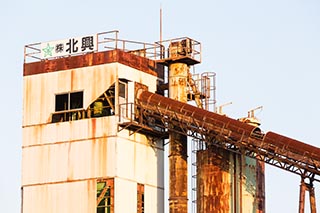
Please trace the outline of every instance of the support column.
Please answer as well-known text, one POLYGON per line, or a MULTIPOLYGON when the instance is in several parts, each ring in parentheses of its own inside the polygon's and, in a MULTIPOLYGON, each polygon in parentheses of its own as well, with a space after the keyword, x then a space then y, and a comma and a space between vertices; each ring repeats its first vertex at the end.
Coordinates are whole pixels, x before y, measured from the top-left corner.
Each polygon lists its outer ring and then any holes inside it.
POLYGON ((315 193, 314 188, 312 183, 311 181, 309 188, 309 193, 310 203, 311 213, 316 213, 316 206, 315 197, 315 193))
MULTIPOLYGON (((169 187, 169 207, 170 213, 188 213, 188 182, 187 147, 187 136, 179 134, 174 132, 170 132, 169 135, 169 187)), ((183 63, 174 63, 169 65, 169 98, 180 101, 186 103, 187 101, 187 79, 189 71, 188 65, 183 63)))
POLYGON ((304 178, 301 179, 300 190, 299 205, 299 213, 304 213, 305 202, 305 198, 306 184, 304 181, 304 178))
POLYGON ((257 160, 256 161, 256 176, 257 186, 256 190, 257 202, 257 208, 256 213, 265 213, 265 163, 261 161, 257 160))

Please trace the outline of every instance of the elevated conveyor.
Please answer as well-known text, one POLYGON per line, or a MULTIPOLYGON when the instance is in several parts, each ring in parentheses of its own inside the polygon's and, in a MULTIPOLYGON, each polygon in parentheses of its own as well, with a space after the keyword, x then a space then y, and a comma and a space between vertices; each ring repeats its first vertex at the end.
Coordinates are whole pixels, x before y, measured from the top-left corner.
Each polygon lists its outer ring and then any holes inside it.
POLYGON ((301 176, 299 208, 299 213, 304 213, 304 207, 305 191, 308 190, 310 195, 310 203, 311 213, 316 213, 315 198, 313 183, 315 181, 320 182, 320 149, 297 140, 272 132, 262 133, 259 128, 228 117, 162 96, 139 88, 136 92, 136 97, 134 110, 132 118, 129 122, 119 124, 120 127, 130 129, 138 126, 140 129, 135 132, 147 130, 153 138, 157 133, 160 137, 166 132, 170 131, 189 136, 204 141, 207 147, 213 146, 218 147, 262 161, 271 165, 285 170, 301 176), (308 179, 309 183, 304 182, 308 179))
POLYGON ((309 178, 320 182, 320 149, 315 147, 273 132, 263 134, 259 128, 247 124, 231 118, 177 101, 146 91, 141 90, 137 92, 136 106, 138 110, 139 116, 143 120, 153 118, 157 121, 152 124, 149 128, 159 129, 160 128, 178 132, 193 137, 198 138, 205 141, 207 146, 216 146, 260 160, 272 165, 302 176, 304 178, 309 178))

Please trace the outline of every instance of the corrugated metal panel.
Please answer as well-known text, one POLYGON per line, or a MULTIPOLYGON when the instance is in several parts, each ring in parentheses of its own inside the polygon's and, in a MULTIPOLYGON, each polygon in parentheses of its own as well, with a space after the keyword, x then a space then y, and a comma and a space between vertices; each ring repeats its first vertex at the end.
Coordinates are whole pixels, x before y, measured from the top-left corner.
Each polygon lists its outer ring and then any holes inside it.
POLYGON ((51 213, 68 213, 72 212, 83 213, 96 213, 96 180, 88 180, 86 181, 72 182, 68 183, 34 186, 28 187, 24 187, 23 194, 23 208, 22 212, 27 213, 44 213, 42 212, 51 213))

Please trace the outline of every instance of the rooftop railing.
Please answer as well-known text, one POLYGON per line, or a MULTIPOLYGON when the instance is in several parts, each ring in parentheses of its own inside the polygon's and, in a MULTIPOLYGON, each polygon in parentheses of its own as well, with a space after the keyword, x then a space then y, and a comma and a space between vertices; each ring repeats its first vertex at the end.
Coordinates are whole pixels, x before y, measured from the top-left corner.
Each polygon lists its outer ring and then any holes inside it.
MULTIPOLYGON (((118 38, 119 31, 113 30, 114 31, 102 32, 96 34, 97 40, 96 47, 97 45, 97 50, 91 52, 100 52, 119 49, 123 51, 128 52, 144 57, 149 58, 153 60, 157 60, 163 58, 161 45, 156 43, 152 44, 153 43, 140 42, 127 40, 123 40, 118 38)), ((41 42, 25 45, 24 50, 24 63, 38 62, 44 60, 51 60, 56 59, 62 57, 55 57, 45 58, 45 59, 41 57, 41 42)), ((74 53, 64 57, 79 55, 88 54, 86 53, 74 53)))
MULTIPOLYGON (((90 52, 71 52, 62 56, 52 55, 43 57, 45 50, 50 47, 43 47, 43 44, 48 44, 51 42, 41 42, 25 45, 24 50, 24 63, 28 63, 41 61, 46 60, 52 60, 60 58, 78 55, 82 55, 94 52, 100 52, 119 49, 120 50, 161 62, 172 59, 175 60, 181 58, 189 58, 198 62, 202 61, 201 60, 201 43, 187 37, 184 37, 161 41, 153 43, 140 42, 128 40, 119 39, 119 30, 114 30, 112 31, 102 32, 94 35, 95 39, 95 49, 90 52)), ((81 42, 76 41, 79 45, 81 42)), ((51 41, 54 42, 60 42, 58 41, 51 41)), ((54 48, 52 45, 50 48, 54 48)), ((61 41, 68 40, 66 39, 61 41)))

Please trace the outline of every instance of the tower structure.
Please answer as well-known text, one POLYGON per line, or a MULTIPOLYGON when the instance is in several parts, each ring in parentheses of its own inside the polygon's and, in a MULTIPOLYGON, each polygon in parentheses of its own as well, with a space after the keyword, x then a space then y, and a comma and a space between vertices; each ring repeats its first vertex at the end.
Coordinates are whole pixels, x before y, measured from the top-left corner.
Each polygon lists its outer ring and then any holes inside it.
POLYGON ((153 135, 151 140, 150 134, 124 128, 118 124, 135 119, 133 115, 134 89, 143 83, 150 91, 157 92, 157 82, 162 79, 161 67, 157 67, 154 60, 149 59, 147 55, 151 53, 150 57, 155 57, 159 46, 152 44, 133 42, 118 39, 118 31, 113 31, 105 33, 29 45, 25 46, 25 59, 23 75, 23 105, 22 182, 22 212, 26 213, 49 212, 117 213, 128 212, 164 212, 163 145, 161 134, 153 135), (125 49, 131 45, 136 45, 131 49, 125 49))
MULTIPOLYGON (((209 112, 214 86, 212 73, 205 73, 197 84, 190 72, 190 67, 201 62, 201 43, 186 37, 151 44, 118 39, 118 30, 97 34, 26 45, 23 78, 24 86, 23 93, 22 194, 22 209, 23 213, 52 212, 116 213, 129 212, 164 212, 164 139, 169 139, 169 205, 170 213, 188 213, 188 190, 187 137, 190 132, 204 144, 201 150, 197 150, 197 212, 256 212, 257 201, 260 197, 254 192, 258 183, 264 188, 264 179, 258 179, 255 161, 214 145, 216 139, 222 141, 215 132, 205 127, 207 126, 215 130, 215 125, 225 124, 222 116, 213 115, 223 121, 216 123, 211 118, 213 112, 209 112), (191 107, 192 116, 181 117, 181 113, 190 113, 186 103, 193 99, 198 107, 191 107), (151 97, 144 100, 143 94, 149 94, 160 93, 155 100, 151 97), (170 105, 174 103, 182 107, 171 107, 163 109, 166 102, 170 105), (168 68, 168 82, 164 76, 165 68, 168 68), (206 115, 211 115, 207 118, 213 123, 205 124, 206 115), (169 99, 164 98, 165 90, 168 90, 169 99)), ((248 129, 252 129, 239 123, 235 125, 248 129)), ((219 134, 226 133, 224 128, 219 134)))

